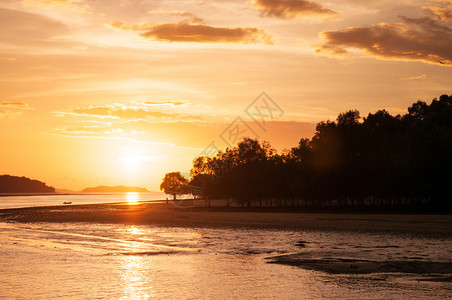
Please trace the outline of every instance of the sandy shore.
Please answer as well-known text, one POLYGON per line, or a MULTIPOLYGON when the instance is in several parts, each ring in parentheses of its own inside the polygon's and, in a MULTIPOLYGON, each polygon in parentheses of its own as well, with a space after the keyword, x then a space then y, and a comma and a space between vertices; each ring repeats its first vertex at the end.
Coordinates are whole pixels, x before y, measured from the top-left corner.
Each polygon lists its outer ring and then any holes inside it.
MULTIPOLYGON (((148 225, 178 227, 194 227, 255 228, 290 230, 309 230, 332 231, 382 232, 433 236, 442 239, 450 239, 452 235, 452 215, 376 214, 353 214, 270 212, 247 211, 246 209, 213 207, 209 209, 200 207, 192 208, 181 208, 171 204, 150 202, 133 205, 123 203, 119 204, 71 205, 62 206, 10 209, 0 210, 0 222, 18 222, 22 223, 35 222, 79 222, 148 225)), ((324 253, 320 251, 310 252, 305 250, 300 240, 300 252, 295 254, 282 255, 269 258, 268 262, 288 265, 335 274, 407 273, 422 274, 419 280, 426 280, 440 282, 452 282, 452 262, 408 261, 399 261, 390 259, 378 261, 364 259, 358 255, 347 257, 329 250, 324 253)))
POLYGON ((210 209, 204 208, 180 208, 171 204, 150 202, 133 205, 123 204, 72 205, 52 207, 41 207, 0 210, 0 222, 84 222, 166 226, 187 227, 228 227, 315 230, 380 231, 435 234, 448 236, 452 235, 452 215, 376 214, 343 214, 321 213, 255 212, 250 212, 245 209, 230 209, 215 207, 210 209))
POLYGON ((320 257, 311 259, 309 253, 294 254, 274 257, 269 258, 269 262, 300 267, 304 269, 309 269, 334 274, 360 274, 383 273, 400 273, 423 274, 429 274, 430 276, 421 279, 426 281, 447 282, 452 282, 452 262, 412 261, 414 260, 406 261, 392 260, 376 261, 353 259, 320 257))

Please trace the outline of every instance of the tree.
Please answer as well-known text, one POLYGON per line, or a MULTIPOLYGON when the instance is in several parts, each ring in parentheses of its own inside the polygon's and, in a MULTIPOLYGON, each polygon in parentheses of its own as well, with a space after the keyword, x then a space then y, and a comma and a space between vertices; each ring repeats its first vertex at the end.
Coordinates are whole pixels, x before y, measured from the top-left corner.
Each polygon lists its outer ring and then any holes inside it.
POLYGON ((200 198, 204 198, 206 201, 206 206, 210 206, 210 199, 215 195, 214 186, 214 181, 215 177, 213 175, 207 174, 196 174, 190 182, 189 185, 190 188, 194 197, 196 196, 200 198))
POLYGON ((317 124, 315 135, 310 139, 302 138, 297 146, 280 155, 268 143, 246 138, 241 141, 234 147, 220 151, 213 157, 198 157, 193 162, 191 185, 198 187, 204 197, 215 198, 233 199, 236 204, 250 206, 254 203, 262 204, 273 207, 273 199, 280 206, 291 202, 319 208, 326 206, 347 209, 404 209, 415 210, 446 209, 452 212, 452 201, 450 201, 450 188, 452 164, 452 95, 443 95, 438 99, 434 98, 430 105, 420 100, 409 107, 407 114, 394 116, 385 110, 380 110, 361 119, 358 110, 350 110, 340 114, 335 121, 323 121, 317 124))
POLYGON ((185 194, 189 194, 188 180, 179 172, 170 172, 172 173, 167 173, 163 179, 161 184, 160 186, 160 190, 165 190, 163 191, 167 194, 173 195, 174 200, 176 200, 176 196, 179 195, 185 194))

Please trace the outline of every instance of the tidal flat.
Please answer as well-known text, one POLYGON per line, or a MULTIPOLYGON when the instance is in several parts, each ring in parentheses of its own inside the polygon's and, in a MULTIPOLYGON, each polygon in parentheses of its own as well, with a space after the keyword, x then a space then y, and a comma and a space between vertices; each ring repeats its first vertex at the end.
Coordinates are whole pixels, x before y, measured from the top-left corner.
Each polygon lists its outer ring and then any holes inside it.
POLYGON ((451 217, 446 215, 319 214, 301 213, 273 213, 176 209, 162 203, 156 204, 143 203, 134 205, 108 204, 4 210, 0 211, 0 298, 28 298, 41 299, 59 297, 84 298, 190 298, 197 299, 250 298, 312 299, 317 298, 358 298, 362 299, 403 298, 448 298, 452 292, 452 252, 451 217))

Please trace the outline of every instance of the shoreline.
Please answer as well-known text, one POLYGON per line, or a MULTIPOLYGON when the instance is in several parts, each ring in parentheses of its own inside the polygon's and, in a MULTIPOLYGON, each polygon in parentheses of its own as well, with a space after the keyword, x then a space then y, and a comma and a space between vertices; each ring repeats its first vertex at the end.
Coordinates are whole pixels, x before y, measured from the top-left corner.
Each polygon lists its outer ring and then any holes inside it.
MULTIPOLYGON (((143 202, 132 204, 126 202, 116 203, 93 204, 4 209, 0 210, 0 222, 17 223, 66 223, 115 224, 189 228, 220 228, 244 230, 253 230, 304 231, 372 233, 384 233, 417 238, 421 237, 452 240, 452 215, 386 214, 287 212, 258 212, 236 207, 232 208, 213 207, 209 209, 203 207, 183 208, 161 201, 159 202, 143 202)), ((306 241, 299 240, 299 251, 280 255, 270 255, 264 258, 267 263, 284 265, 331 274, 346 275, 361 275, 380 274, 377 276, 402 276, 411 280, 449 284, 452 280, 452 261, 430 261, 392 258, 388 256, 377 260, 367 257, 367 252, 363 251, 344 256, 343 252, 334 248, 327 250, 305 248, 306 241)))
MULTIPOLYGON (((51 193, 0 193, 0 197, 8 197, 27 196, 61 196, 82 195, 118 195, 127 194, 130 192, 84 192, 78 191, 80 192, 71 192, 57 193, 59 192, 51 193)), ((140 194, 157 194, 162 192, 155 192, 149 191, 151 192, 137 192, 140 194)))
POLYGON ((167 227, 218 227, 251 228, 310 230, 341 231, 377 231, 401 233, 419 233, 452 236, 452 215, 418 214, 388 214, 365 212, 361 213, 357 212, 295 212, 288 210, 277 212, 235 207, 204 207, 182 208, 163 201, 141 202, 131 204, 126 202, 95 204, 66 205, 3 209, 0 210, 0 222, 36 223, 40 222, 63 223, 75 223, 79 222, 166 226, 167 227))

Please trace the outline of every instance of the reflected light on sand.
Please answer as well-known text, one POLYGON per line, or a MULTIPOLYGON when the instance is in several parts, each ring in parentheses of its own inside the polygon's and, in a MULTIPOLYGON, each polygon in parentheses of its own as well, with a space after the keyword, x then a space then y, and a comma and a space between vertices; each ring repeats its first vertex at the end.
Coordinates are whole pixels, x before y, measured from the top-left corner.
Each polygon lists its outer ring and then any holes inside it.
POLYGON ((126 195, 126 200, 129 205, 135 205, 139 203, 140 197, 139 193, 135 192, 128 192, 126 195))
POLYGON ((133 235, 142 235, 146 232, 144 230, 133 226, 132 227, 128 229, 129 233, 133 235))
MULTIPOLYGON (((121 258, 122 264, 121 272, 122 282, 121 282, 123 293, 122 299, 148 299, 154 297, 153 292, 153 288, 151 284, 151 279, 149 271, 149 259, 139 255, 128 255, 121 258)), ((134 242, 129 244, 128 250, 131 252, 139 252, 144 251, 148 248, 142 242, 134 242)), ((133 235, 141 235, 146 232, 142 229, 133 226, 129 227, 126 231, 133 235)), ((131 194, 138 194, 136 193, 128 193, 131 194)))
POLYGON ((123 261, 122 275, 123 297, 120 299, 148 299, 152 297, 152 287, 150 284, 150 279, 147 273, 147 269, 144 264, 144 258, 140 256, 126 256, 123 261))

